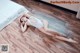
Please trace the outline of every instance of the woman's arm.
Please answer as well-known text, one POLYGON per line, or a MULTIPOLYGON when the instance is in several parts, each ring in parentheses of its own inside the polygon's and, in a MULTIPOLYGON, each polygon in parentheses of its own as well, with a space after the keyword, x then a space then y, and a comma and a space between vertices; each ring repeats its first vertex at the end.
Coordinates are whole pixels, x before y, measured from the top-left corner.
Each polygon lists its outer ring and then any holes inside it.
POLYGON ((21 31, 24 32, 26 31, 27 27, 26 23, 22 24, 24 23, 21 23, 21 31))

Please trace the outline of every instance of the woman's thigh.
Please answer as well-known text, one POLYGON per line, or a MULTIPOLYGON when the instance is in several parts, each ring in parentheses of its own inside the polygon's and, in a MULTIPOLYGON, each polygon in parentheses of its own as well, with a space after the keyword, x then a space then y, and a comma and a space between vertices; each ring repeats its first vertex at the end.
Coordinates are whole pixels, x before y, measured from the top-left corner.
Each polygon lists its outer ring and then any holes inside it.
POLYGON ((52 32, 53 34, 52 30, 51 32, 46 30, 43 26, 42 28, 39 28, 40 31, 48 35, 53 35, 52 32))
POLYGON ((45 31, 54 35, 59 35, 59 33, 54 31, 54 30, 48 28, 43 30, 45 30, 45 31))

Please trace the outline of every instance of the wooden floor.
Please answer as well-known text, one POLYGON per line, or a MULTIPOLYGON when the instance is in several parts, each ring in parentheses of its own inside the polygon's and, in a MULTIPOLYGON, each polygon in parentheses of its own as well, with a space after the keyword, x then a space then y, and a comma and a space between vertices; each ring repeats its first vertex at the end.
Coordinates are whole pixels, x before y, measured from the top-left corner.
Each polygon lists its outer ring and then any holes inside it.
MULTIPOLYGON (((1 31, 0 32, 0 44, 9 44, 9 52, 7 53, 80 53, 80 41, 79 42, 80 36, 80 21, 76 19, 75 14, 74 14, 61 10, 55 8, 41 3, 37 3, 32 0, 16 0, 15 2, 19 3, 20 4, 26 6, 24 7, 29 7, 29 10, 32 11, 37 10, 48 14, 57 18, 58 19, 59 19, 64 22, 66 27, 70 30, 72 31, 70 35, 72 35, 72 38, 78 42, 79 44, 74 44, 66 42, 61 41, 56 39, 51 39, 51 37, 47 37, 47 36, 36 29, 35 29, 31 27, 29 28, 27 32, 23 33, 20 31, 19 23, 19 19, 21 18, 16 19, 16 20, 6 27, 1 31)), ((1 51, 0 53, 2 53, 1 51)))

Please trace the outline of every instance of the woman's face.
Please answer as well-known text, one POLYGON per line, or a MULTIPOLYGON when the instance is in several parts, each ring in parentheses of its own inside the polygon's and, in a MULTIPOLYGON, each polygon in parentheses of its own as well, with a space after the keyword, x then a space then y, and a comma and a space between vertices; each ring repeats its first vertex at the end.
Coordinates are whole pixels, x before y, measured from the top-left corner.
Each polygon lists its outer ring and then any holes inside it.
POLYGON ((26 22, 28 19, 26 17, 22 17, 21 20, 22 22, 26 22))

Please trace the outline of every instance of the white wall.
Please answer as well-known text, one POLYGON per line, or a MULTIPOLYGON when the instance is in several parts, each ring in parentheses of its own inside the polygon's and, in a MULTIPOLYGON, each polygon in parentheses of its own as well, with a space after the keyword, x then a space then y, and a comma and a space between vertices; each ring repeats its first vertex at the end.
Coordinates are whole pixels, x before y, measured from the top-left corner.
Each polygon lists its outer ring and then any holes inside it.
MULTIPOLYGON (((56 5, 69 9, 77 12, 79 10, 80 4, 60 4, 56 3, 55 5, 56 5)), ((79 1, 80 3, 80 0, 41 0, 49 3, 51 2, 49 1, 79 1)))

